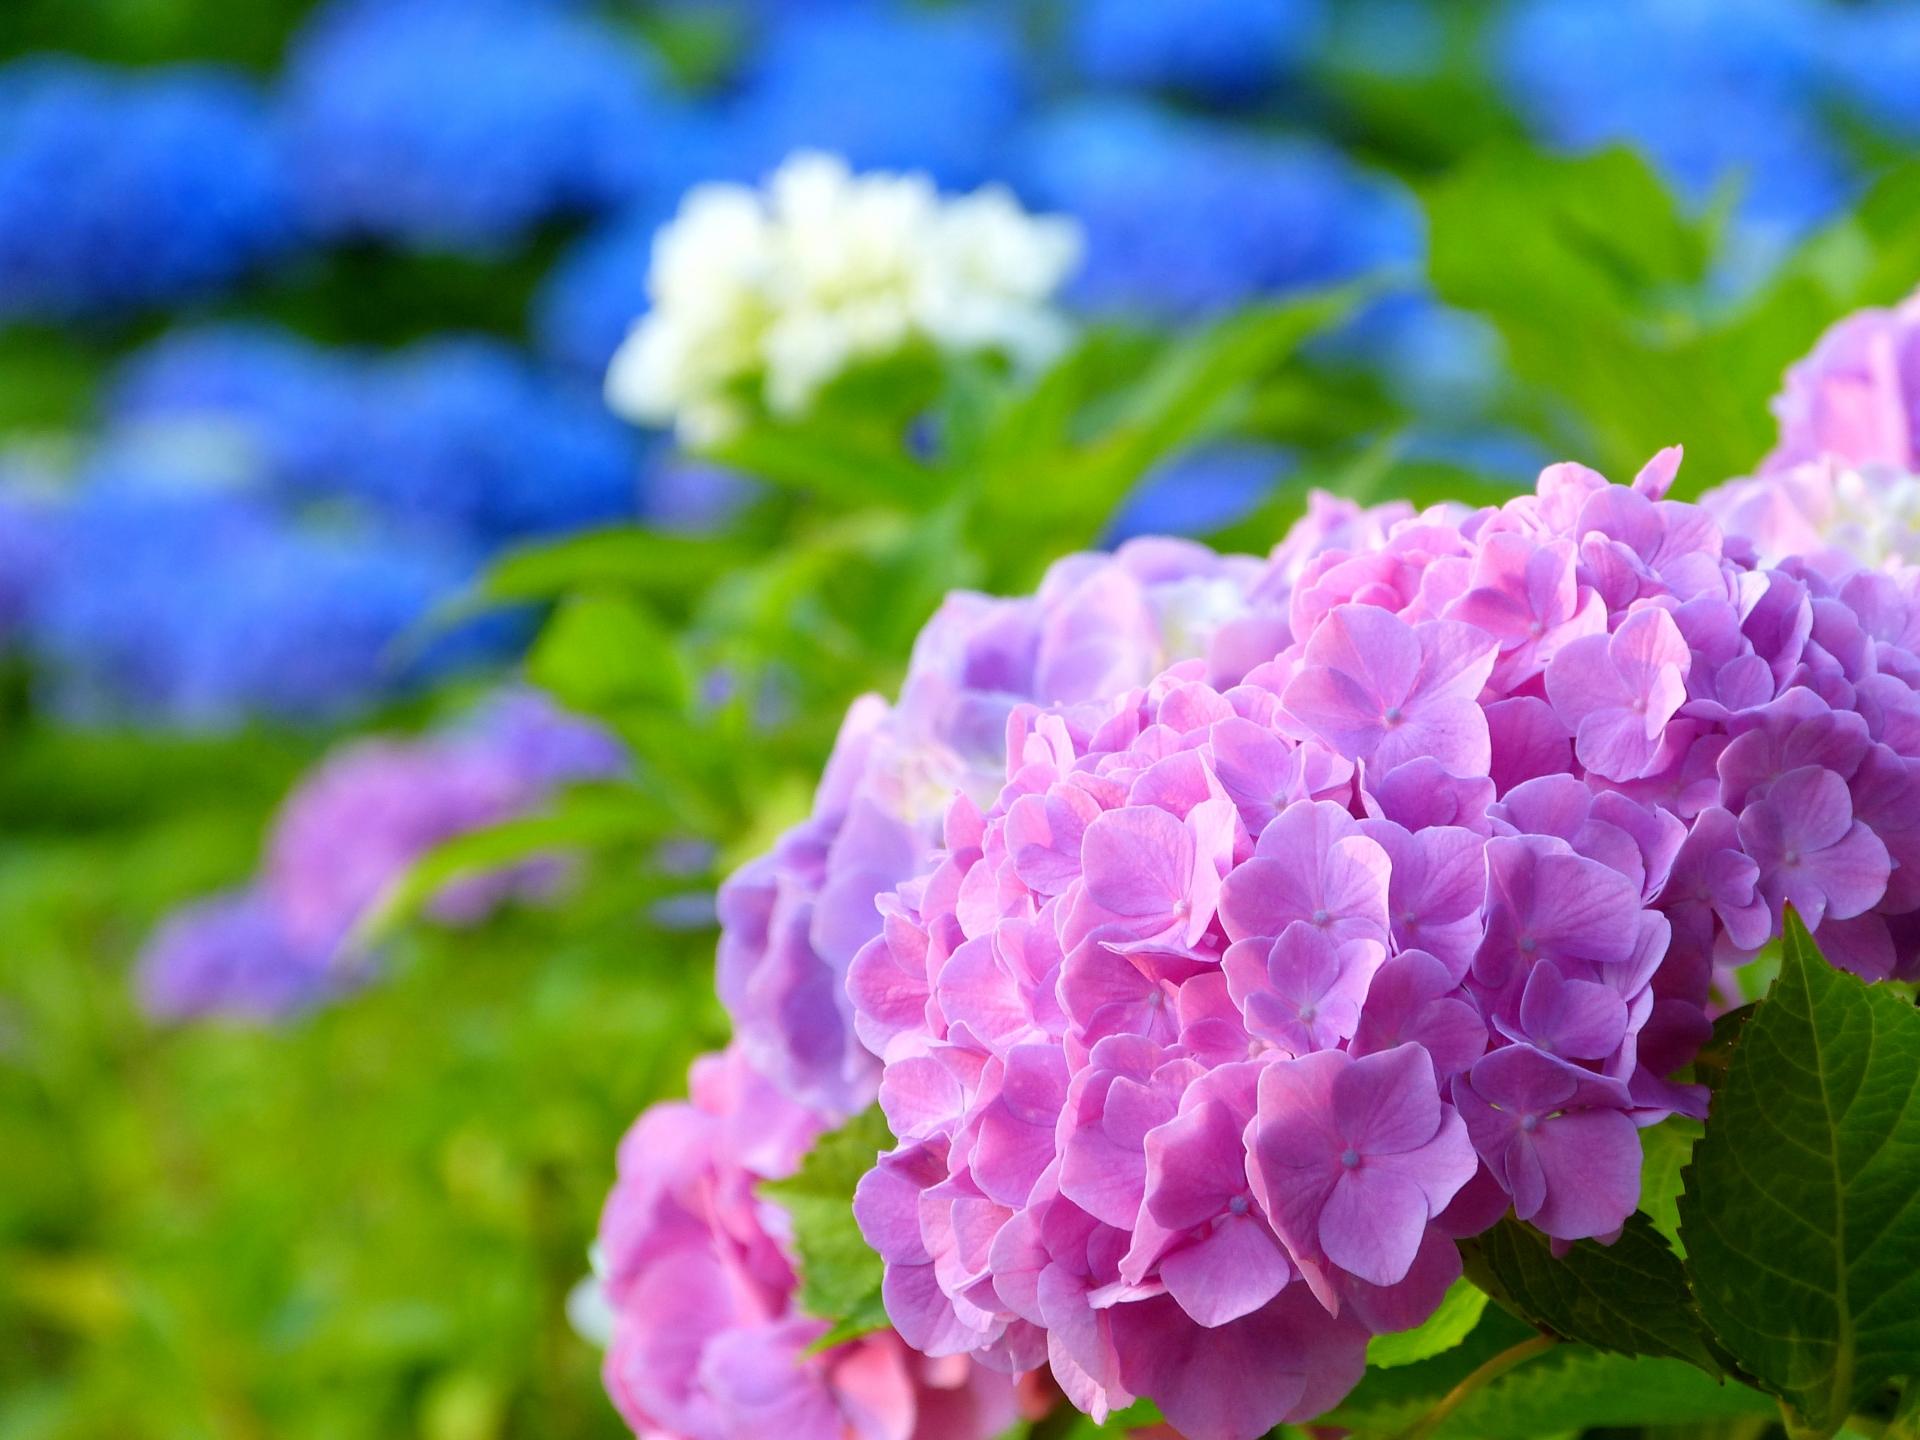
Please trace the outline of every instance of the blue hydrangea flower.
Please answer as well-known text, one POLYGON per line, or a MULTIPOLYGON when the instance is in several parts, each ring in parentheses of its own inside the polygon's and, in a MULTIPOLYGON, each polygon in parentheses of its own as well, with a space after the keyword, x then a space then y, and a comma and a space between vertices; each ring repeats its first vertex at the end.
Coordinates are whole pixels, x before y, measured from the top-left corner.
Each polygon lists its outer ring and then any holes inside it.
POLYGON ((236 471, 264 476, 289 499, 324 497, 359 444, 361 391, 358 366, 348 356, 327 350, 283 329, 235 322, 175 329, 134 354, 110 378, 102 415, 111 430, 148 445, 189 444, 203 456, 224 450, 236 471))
POLYGON ((1784 238, 1828 217, 1844 201, 1848 187, 1847 164, 1824 126, 1815 100, 1823 28, 1834 21, 1829 11, 1806 0, 1546 0, 1520 0, 1496 36, 1499 67, 1510 95, 1537 132, 1552 144, 1577 151, 1623 140, 1640 146, 1683 195, 1698 203, 1729 179, 1743 183, 1742 216, 1749 224, 1784 238))
POLYGON ((318 347, 288 333, 263 327, 215 326, 174 332, 126 362, 112 387, 107 412, 115 445, 161 459, 178 454, 202 476, 219 467, 283 507, 347 504, 366 521, 430 543, 472 550, 636 516, 644 441, 607 412, 595 384, 547 375, 503 342, 477 338, 431 340, 384 358, 318 347))
POLYGON ((517 351, 499 342, 475 338, 426 341, 377 364, 368 376, 355 452, 344 472, 344 490, 410 530, 461 536, 486 549, 516 539, 636 517, 645 443, 607 411, 597 386, 558 379, 536 371, 517 351))
POLYGON ((55 561, 58 547, 56 514, 51 496, 36 493, 29 480, 0 474, 0 651, 5 651, 24 628, 55 561))
POLYGON ((1179 317, 1214 311, 1261 295, 1335 280, 1420 254, 1418 210, 1395 184, 1368 174, 1330 148, 1310 140, 1275 138, 1191 120, 1160 109, 1124 102, 1086 102, 1055 111, 1030 129, 1016 161, 1028 199, 1038 208, 1074 214, 1086 226, 1086 260, 1072 294, 1089 307, 1179 317))
POLYGON ((1421 414, 1453 422, 1488 412, 1505 383, 1504 350, 1497 332, 1483 317, 1444 306, 1430 293, 1423 290, 1391 294, 1373 304, 1321 349, 1372 368, 1402 405, 1421 414))
POLYGON ((1259 98, 1300 61, 1315 38, 1322 17, 1320 0, 1187 0, 1175 5, 1163 0, 1076 0, 1068 18, 1068 44, 1079 69, 1096 83, 1129 88, 1173 87, 1225 104, 1259 98))
POLYGON ((630 210, 574 243, 551 269, 533 298, 531 322, 536 345, 544 356, 598 385, 633 322, 648 308, 647 277, 655 232, 671 215, 671 209, 645 203, 630 210))
POLYGON ((825 13, 799 8, 776 19, 751 57, 730 112, 728 154, 717 173, 728 179, 756 180, 796 149, 813 148, 839 153, 856 169, 923 170, 947 187, 974 186, 998 172, 1003 156, 1003 140, 1019 117, 1028 87, 1018 37, 1000 15, 984 10, 910 11, 851 5, 825 13))
POLYGON ((1920 10, 1910 4, 1881 2, 1834 7, 1825 14, 1822 32, 1826 37, 1833 87, 1842 100, 1859 108, 1869 119, 1907 140, 1920 133, 1920 10))
POLYGON ((1140 535, 1164 534, 1206 536, 1245 516, 1293 472, 1296 462, 1291 453, 1279 447, 1246 442, 1218 442, 1179 454, 1151 470, 1115 518, 1108 538, 1113 544, 1140 535))
POLYGON ((634 41, 567 7, 530 0, 334 0, 298 39, 287 70, 288 112, 301 200, 315 223, 328 234, 368 235, 423 249, 489 252, 511 243, 554 215, 601 210, 625 199, 649 181, 661 154, 673 148, 674 111, 647 53, 634 41))
POLYGON ((216 292, 289 245, 296 233, 283 154, 258 96, 237 76, 198 66, 126 72, 69 59, 36 59, 0 67, 0 320, 66 321, 119 315, 216 292))
POLYGON ((180 457, 135 452, 102 454, 88 470, 57 520, 57 559, 34 605, 29 643, 52 685, 56 705, 74 717, 218 729, 260 714, 305 723, 347 716, 442 666, 472 658, 468 639, 434 654, 416 655, 399 642, 471 572, 471 561, 454 552, 402 547, 366 533, 309 532, 295 527, 222 469, 196 473, 180 457))

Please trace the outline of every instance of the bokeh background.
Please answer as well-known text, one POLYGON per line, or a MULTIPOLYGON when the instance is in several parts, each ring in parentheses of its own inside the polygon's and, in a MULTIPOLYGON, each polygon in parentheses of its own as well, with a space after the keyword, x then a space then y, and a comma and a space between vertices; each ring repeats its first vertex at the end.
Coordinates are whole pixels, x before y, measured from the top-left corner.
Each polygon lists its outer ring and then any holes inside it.
POLYGON ((568 1312, 621 1130, 723 1034, 711 984, 714 882, 799 815, 846 702, 897 677, 912 635, 950 584, 1020 589, 1064 549, 1163 531, 1264 551, 1316 483, 1363 497, 1498 494, 1561 456, 1628 473, 1656 446, 1684 438, 1694 491, 1758 460, 1781 367, 1847 307, 1904 293, 1920 275, 1920 8, 1833 0, 953 0, 9 0, 0 10, 0 1437, 598 1436, 622 1433, 568 1312), (985 508, 957 521, 875 493, 869 465, 696 460, 607 410, 600 378, 645 298, 651 236, 696 182, 756 179, 803 146, 967 189, 993 181, 1084 226, 1087 257, 1065 300, 1088 332, 1075 383, 1136 400, 1122 460, 1100 469, 1040 447, 1024 483, 1059 489, 1038 532, 985 508), (1215 394, 1235 317, 1364 279, 1342 322, 1215 394), (321 909, 305 934, 273 905, 290 893, 321 909), (440 882, 491 868, 493 885, 450 898, 440 882), (525 692, 531 682, 597 726, 586 731, 525 692))

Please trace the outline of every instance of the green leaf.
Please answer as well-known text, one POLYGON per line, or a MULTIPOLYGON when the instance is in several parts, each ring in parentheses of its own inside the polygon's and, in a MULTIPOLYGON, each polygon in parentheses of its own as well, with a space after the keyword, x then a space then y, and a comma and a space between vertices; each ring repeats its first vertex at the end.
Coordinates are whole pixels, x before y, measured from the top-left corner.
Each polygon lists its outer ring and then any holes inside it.
POLYGON ((497 558, 481 578, 470 603, 519 603, 550 599, 572 590, 618 588, 649 594, 673 594, 701 587, 740 558, 740 546, 724 537, 670 534, 637 527, 613 527, 571 535, 559 540, 519 547, 497 558))
POLYGON ((1510 1217, 1462 1247, 1471 1275, 1498 1300, 1541 1329, 1565 1339, 1624 1354, 1665 1356, 1687 1360, 1715 1375, 1721 1373, 1694 1314, 1681 1262, 1644 1214, 1631 1215, 1619 1239, 1606 1247, 1590 1239, 1574 1243, 1563 1258, 1554 1258, 1547 1237, 1510 1217))
POLYGON ((910 458, 900 436, 862 433, 824 421, 796 424, 762 423, 703 453, 702 457, 778 487, 800 491, 841 506, 919 509, 931 507, 945 496, 945 482, 940 473, 910 458))
POLYGON ((528 660, 529 677, 569 706, 600 716, 639 704, 683 705, 692 689, 672 636, 644 607, 629 597, 609 592, 583 592, 564 601, 538 639, 528 660))
POLYGON ((1788 916, 1779 977, 1742 1031, 1688 1171, 1679 1211, 1695 1295, 1718 1340, 1746 1369, 1791 1406, 1804 1429, 1827 1435, 1894 1378, 1920 1374, 1920 1108, 1920 1012, 1889 989, 1870 987, 1825 963, 1797 915, 1788 916))
POLYGON ((346 949, 357 953, 377 945, 414 918, 449 885, 523 862, 536 856, 608 847, 662 834, 675 818, 642 792, 629 785, 580 785, 564 791, 539 812, 453 837, 427 852, 405 870, 357 922, 346 949))
POLYGON ((1450 1288, 1440 1305, 1426 1321, 1413 1330, 1377 1335, 1368 1344, 1367 1362, 1370 1367, 1385 1369, 1417 1363, 1459 1346, 1479 1323, 1488 1299, 1487 1293, 1463 1277, 1450 1288))
POLYGON ((888 1323, 881 1297, 883 1262, 867 1245, 853 1216, 854 1189, 881 1152, 892 1148, 894 1141, 877 1104, 818 1140, 794 1177, 762 1185, 762 1193, 783 1206, 790 1214, 801 1279, 799 1303, 808 1314, 833 1322, 833 1328, 815 1346, 822 1349, 885 1327, 888 1323))
MULTIPOLYGON (((1717 1382, 1687 1362, 1667 1358, 1612 1355, 1583 1345, 1558 1344, 1486 1382, 1461 1402, 1436 1433, 1441 1437, 1526 1440, 1603 1425, 1667 1425, 1773 1412, 1772 1399, 1742 1385, 1717 1382)), ((1504 1309, 1492 1306, 1460 1346, 1411 1365, 1383 1370, 1372 1367, 1342 1404, 1316 1422, 1316 1426, 1338 1426, 1367 1437, 1395 1435, 1415 1426, 1469 1377, 1537 1333, 1504 1309)))
POLYGON ((1016 589, 1028 583, 1027 570, 1064 549, 1086 544, 1099 534, 1116 507, 1150 468, 1195 441, 1225 429, 1249 407, 1256 388, 1279 374, 1307 340, 1344 320, 1376 286, 1356 284, 1283 302, 1249 307, 1161 348, 1133 381, 1089 392, 1084 386, 1101 351, 1078 352, 1041 380, 1027 399, 1010 407, 978 457, 981 498, 971 534, 985 552, 1006 554, 1005 535, 1018 532, 1028 543, 1005 557, 1010 567, 994 581, 1016 589))
POLYGON ((1748 1387, 1714 1379, 1681 1360, 1656 1357, 1630 1357, 1606 1353, 1582 1346, 1560 1346, 1519 1366, 1467 1399, 1436 1432, 1436 1440, 1532 1440, 1559 1433, 1590 1433, 1610 1427, 1663 1427, 1738 1417, 1771 1415, 1776 1408, 1769 1397, 1748 1387))
POLYGON ((1700 1123, 1687 1117, 1675 1115, 1640 1132, 1643 1154, 1640 1211, 1647 1216, 1656 1231, 1684 1257, 1684 1250, 1679 1241, 1678 1197, 1682 1187, 1682 1172, 1702 1131, 1700 1123))

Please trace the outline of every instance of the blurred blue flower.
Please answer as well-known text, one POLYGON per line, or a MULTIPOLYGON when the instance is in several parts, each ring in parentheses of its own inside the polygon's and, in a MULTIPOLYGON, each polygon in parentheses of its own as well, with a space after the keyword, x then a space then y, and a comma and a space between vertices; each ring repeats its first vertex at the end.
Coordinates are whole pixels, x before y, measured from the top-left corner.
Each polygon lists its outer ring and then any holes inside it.
POLYGON ((1453 423, 1486 412, 1496 400, 1505 381, 1503 344, 1496 330, 1482 316, 1444 306, 1428 291, 1394 293, 1373 303, 1323 349, 1373 368, 1399 403, 1413 411, 1453 423))
POLYGON ((1824 125, 1816 102, 1822 36, 1835 17, 1812 0, 1519 0, 1496 35, 1499 69, 1515 102, 1538 133, 1556 146, 1579 151, 1618 141, 1640 146, 1684 196, 1699 203, 1729 180, 1743 184, 1741 216, 1775 246, 1832 214, 1848 194, 1847 165, 1824 125))
POLYGON ((531 322, 536 346, 548 358, 598 386, 628 329, 648 309, 647 278, 655 232, 672 214, 671 208, 647 204, 633 208, 575 243, 550 270, 533 297, 531 322))
POLYGON ((0 472, 0 651, 6 650, 21 631, 55 561, 57 550, 57 527, 52 497, 36 493, 29 482, 0 472))
POLYGON ((1107 540, 1113 544, 1140 535, 1165 534, 1203 536, 1226 527, 1247 514, 1292 473, 1296 463, 1291 453, 1279 447, 1245 442, 1217 442, 1182 453, 1157 466, 1143 480, 1115 518, 1107 540))
POLYGON ((412 531, 459 536, 487 549, 523 537, 550 534, 637 517, 645 441, 607 411, 597 386, 541 374, 515 349, 496 341, 474 338, 429 340, 380 362, 369 372, 354 453, 343 472, 343 490, 412 531))
POLYGON ((649 524, 662 530, 695 534, 720 528, 759 493, 759 483, 737 471, 683 455, 668 453, 649 472, 646 517, 649 524))
POLYGON ((975 185, 998 171, 1008 130, 1019 118, 1028 87, 1019 39, 1008 22, 992 10, 905 11, 862 5, 821 11, 799 6, 773 19, 761 44, 752 52, 727 119, 730 137, 716 173, 726 179, 757 180, 797 148, 819 148, 841 154, 857 169, 923 170, 948 188, 975 185))
POLYGON ((397 643, 470 573, 470 562, 455 552, 400 547, 369 534, 308 532, 293 527, 227 471, 195 472, 175 457, 140 451, 101 454, 87 469, 57 521, 57 559, 31 609, 29 642, 53 686, 56 705, 78 720, 124 720, 218 729, 261 715, 305 723, 347 716, 428 673, 471 658, 470 646, 496 644, 499 632, 460 638, 424 656, 403 652, 397 643))
POLYGON ((237 471, 265 476, 290 499, 322 497, 360 441, 357 415, 361 394, 356 364, 345 354, 331 352, 285 330, 263 325, 234 323, 189 327, 171 331, 127 359, 110 378, 102 408, 106 424, 127 443, 190 447, 203 457, 223 453, 237 471))
POLYGON ((1910 139, 1920 134, 1920 6, 1881 1, 1835 7, 1825 15, 1822 31, 1826 38, 1834 88, 1842 100, 1859 108, 1872 120, 1910 139))
POLYGON ((596 211, 621 202, 649 182, 675 142, 676 109, 640 44, 567 6, 534 0, 333 0, 298 38, 287 69, 287 108, 300 197, 312 220, 328 234, 370 235, 421 249, 490 252, 522 238, 536 225, 557 215, 596 211))
POLYGON ((0 69, 0 320, 58 321, 106 317, 200 296, 222 288, 292 243, 296 230, 281 148, 258 97, 241 79, 213 68, 189 67, 126 72, 63 57, 16 61, 0 69))
POLYGON ((635 517, 645 441, 607 412, 595 385, 546 374, 504 341, 441 337, 384 357, 320 348, 286 332, 251 326, 211 326, 169 334, 127 362, 112 385, 107 414, 118 447, 182 460, 204 475, 218 466, 284 507, 337 501, 399 535, 469 551, 491 549, 510 541, 635 517))
POLYGON ((1125 88, 1171 87, 1224 103, 1258 100, 1272 91, 1277 81, 1303 59, 1322 21, 1321 0, 1184 0, 1179 5, 1160 0, 1076 0, 1068 18, 1068 44, 1080 70, 1096 83, 1125 88))
POLYGON ((1087 258, 1072 295, 1092 308, 1178 317, 1215 311, 1262 295, 1346 278, 1376 266, 1418 256, 1421 230, 1417 208, 1399 186, 1361 170, 1333 149, 1307 139, 1276 138, 1212 125, 1141 104, 1108 101, 1065 106, 1042 119, 1028 133, 1016 162, 1028 200, 1039 208, 1073 213, 1087 228, 1087 258))

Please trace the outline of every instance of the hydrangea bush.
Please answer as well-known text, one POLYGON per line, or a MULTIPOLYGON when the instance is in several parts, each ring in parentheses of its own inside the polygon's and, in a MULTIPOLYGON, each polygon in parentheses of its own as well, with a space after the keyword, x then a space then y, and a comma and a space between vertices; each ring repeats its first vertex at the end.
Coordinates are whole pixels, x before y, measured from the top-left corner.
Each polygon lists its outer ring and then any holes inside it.
MULTIPOLYGON (((1896 312, 1848 320, 1787 381, 1781 450, 1757 476, 1678 501, 1679 447, 1658 453, 1625 485, 1575 463, 1548 466, 1531 492, 1494 506, 1362 507, 1324 495, 1264 561, 1154 538, 1060 562, 1030 599, 951 595, 919 638, 896 706, 869 695, 850 711, 809 817, 722 889, 718 984, 738 1036, 727 1061, 831 1137, 808 1166, 853 1158, 841 1197, 878 1260, 889 1343, 1011 1379, 1040 1373, 1097 1422, 1142 1400, 1189 1440, 1244 1440, 1334 1411, 1366 1374, 1374 1337, 1422 1328, 1468 1275, 1550 1335, 1633 1352, 1606 1307, 1634 1303, 1604 1256, 1680 1278, 1680 1261, 1644 1215, 1643 1133, 1710 1120, 1679 1212, 1710 1258, 1723 1220, 1700 1190, 1746 1134, 1713 1021, 1742 1002, 1747 973, 1785 936, 1784 986, 1868 998, 1855 980, 1812 978, 1809 954, 1871 983, 1919 974, 1920 758, 1913 621, 1920 571, 1904 562, 1896 509, 1912 406, 1896 312), (1601 1320, 1558 1299, 1530 1266, 1567 1267, 1600 1296, 1601 1320)), ((1651 1353, 1697 1355, 1812 1411, 1801 1377, 1742 1335, 1733 1306, 1700 1299, 1721 1339, 1651 1353)), ((621 1236, 635 1187, 660 1187, 695 1148, 665 1136, 665 1113, 641 1119, 602 1233, 621 1236)), ((782 1262, 830 1276, 844 1271, 810 1186, 782 1262)), ((1781 1083, 1755 1038, 1733 1057, 1745 1086, 1781 1083)), ((1749 1021, 1758 1037, 1799 1022, 1779 997, 1749 1021)), ((617 1339, 607 1373, 618 1398, 633 1370, 617 1339)), ((1912 1015, 1863 999, 1912 1046, 1912 1015)), ((808 1323, 866 1324, 841 1298, 808 1323)), ((667 1283, 658 1257, 625 1275, 624 1284, 667 1283)), ((797 1168, 801 1140, 763 1178, 797 1168)), ((833 1402, 857 1431, 860 1401, 833 1402)))

